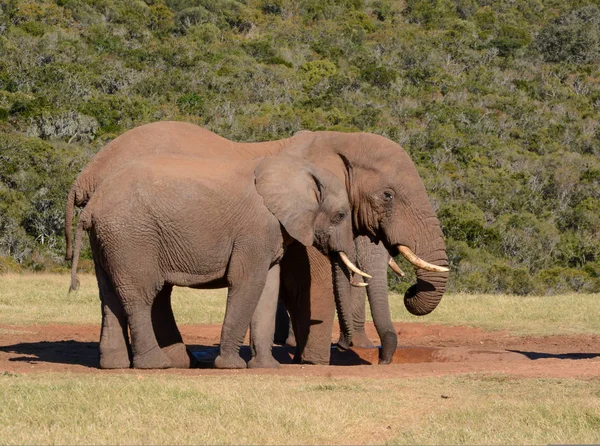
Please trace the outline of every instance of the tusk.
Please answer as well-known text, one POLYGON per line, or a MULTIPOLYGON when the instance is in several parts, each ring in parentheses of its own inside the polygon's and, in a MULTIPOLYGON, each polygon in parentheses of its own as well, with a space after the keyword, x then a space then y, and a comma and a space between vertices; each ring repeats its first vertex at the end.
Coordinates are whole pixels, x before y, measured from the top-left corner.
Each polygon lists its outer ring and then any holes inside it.
POLYGON ((372 276, 362 271, 354 265, 343 251, 339 251, 339 255, 345 265, 353 272, 367 278, 372 278, 372 276))
POLYGON ((351 285, 355 287, 367 287, 368 285, 367 283, 363 282, 357 282, 353 280, 350 281, 351 285))
POLYGON ((395 261, 393 257, 390 257, 390 259, 388 263, 389 266, 398 276, 403 277, 405 276, 405 273, 403 272, 395 261))
POLYGON ((434 265, 425 261, 420 258, 415 254, 407 247, 403 245, 398 245, 399 252, 411 263, 416 267, 422 269, 429 271, 436 272, 448 272, 450 268, 434 265))

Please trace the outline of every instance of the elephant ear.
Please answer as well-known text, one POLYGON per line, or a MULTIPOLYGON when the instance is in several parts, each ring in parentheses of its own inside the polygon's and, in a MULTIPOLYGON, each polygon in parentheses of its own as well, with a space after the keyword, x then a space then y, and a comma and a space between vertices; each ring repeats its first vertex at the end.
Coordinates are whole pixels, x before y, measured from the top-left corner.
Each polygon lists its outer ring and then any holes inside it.
POLYGON ((299 158, 280 154, 275 156, 264 158, 255 169, 255 184, 257 192, 262 196, 265 205, 274 216, 278 219, 290 236, 307 246, 312 246, 314 238, 314 222, 318 212, 322 198, 323 187, 311 164, 299 158))

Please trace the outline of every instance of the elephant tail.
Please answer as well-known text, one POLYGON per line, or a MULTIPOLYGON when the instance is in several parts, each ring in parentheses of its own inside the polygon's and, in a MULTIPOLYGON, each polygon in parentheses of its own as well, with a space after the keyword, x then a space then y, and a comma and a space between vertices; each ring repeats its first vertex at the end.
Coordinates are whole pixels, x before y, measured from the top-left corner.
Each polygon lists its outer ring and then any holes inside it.
POLYGON ((71 284, 68 292, 75 291, 79 288, 79 280, 77 276, 77 269, 81 248, 82 243, 83 233, 86 228, 87 224, 87 216, 84 209, 84 211, 81 215, 77 226, 75 240, 75 244, 73 252, 73 258, 71 270, 71 284))
POLYGON ((65 214, 65 240, 66 244, 65 251, 65 260, 69 260, 73 258, 72 245, 72 226, 74 210, 75 202, 77 180, 72 186, 68 194, 66 205, 65 214))

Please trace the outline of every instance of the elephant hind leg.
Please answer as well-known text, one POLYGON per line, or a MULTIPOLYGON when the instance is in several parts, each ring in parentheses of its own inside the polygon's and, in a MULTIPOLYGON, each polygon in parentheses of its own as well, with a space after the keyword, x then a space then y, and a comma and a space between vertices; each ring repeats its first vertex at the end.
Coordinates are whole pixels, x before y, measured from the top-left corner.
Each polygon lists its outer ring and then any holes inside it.
POLYGON ((152 325, 151 310, 152 304, 156 297, 153 294, 135 287, 128 287, 122 286, 117 289, 122 301, 129 323, 131 338, 133 357, 133 367, 143 369, 157 369, 168 368, 172 365, 169 357, 163 352, 158 343, 152 325))
MULTIPOLYGON (((255 259, 265 258, 257 251, 264 248, 256 246, 254 250, 235 252, 230 261, 228 276, 229 287, 225 315, 221 333, 220 354, 215 360, 215 368, 225 368, 229 369, 246 368, 247 364, 239 354, 240 349, 267 281, 267 276, 270 270, 269 265, 265 260, 262 264, 255 259), (252 265, 253 270, 248 272, 248 265, 252 265)), ((270 335, 272 343, 273 335, 272 331, 270 335)))
POLYGON ((101 335, 99 345, 99 367, 103 369, 110 369, 129 368, 131 365, 131 346, 129 342, 127 321, 127 317, 110 279, 106 273, 99 265, 98 261, 95 259, 95 267, 101 303, 102 317, 101 335))
POLYGON ((159 346, 171 362, 171 367, 178 368, 190 368, 195 364, 195 360, 192 354, 187 350, 177 326, 174 316, 171 303, 171 294, 173 286, 169 284, 165 284, 154 301, 151 312, 152 324, 155 335, 159 346))

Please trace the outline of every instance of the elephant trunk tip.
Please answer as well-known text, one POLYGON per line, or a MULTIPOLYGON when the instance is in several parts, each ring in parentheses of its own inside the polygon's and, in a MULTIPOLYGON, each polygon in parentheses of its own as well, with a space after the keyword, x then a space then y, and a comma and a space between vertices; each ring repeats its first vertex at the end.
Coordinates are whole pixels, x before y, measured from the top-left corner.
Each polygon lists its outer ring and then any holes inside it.
POLYGON ((416 316, 424 316, 430 314, 433 310, 437 308, 443 294, 443 290, 434 288, 431 284, 421 283, 413 284, 407 291, 404 296, 404 303, 407 311, 416 316))

